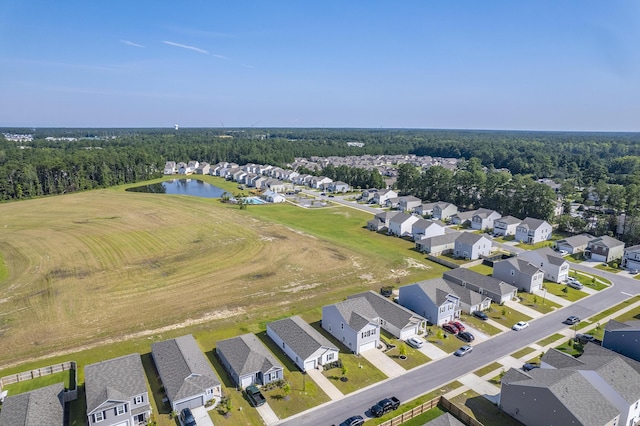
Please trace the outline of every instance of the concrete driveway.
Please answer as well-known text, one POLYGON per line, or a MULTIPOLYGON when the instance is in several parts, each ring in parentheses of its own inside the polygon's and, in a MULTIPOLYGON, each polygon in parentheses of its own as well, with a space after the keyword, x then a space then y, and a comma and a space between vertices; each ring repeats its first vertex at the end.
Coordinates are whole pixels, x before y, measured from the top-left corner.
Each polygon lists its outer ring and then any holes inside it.
POLYGON ((307 372, 308 376, 333 400, 339 399, 343 397, 343 393, 324 376, 320 370, 312 369, 308 369, 307 372))
POLYGON ((267 426, 272 425, 278 423, 280 419, 278 417, 275 413, 271 408, 267 402, 261 406, 256 408, 257 412, 261 417, 264 422, 267 426))
POLYGON ((360 355, 366 359, 390 378, 397 377, 406 373, 406 370, 381 351, 378 349, 372 349, 362 352, 360 355))
POLYGON ((207 411, 205 407, 201 406, 202 407, 196 407, 191 410, 196 422, 197 426, 214 426, 213 422, 209 416, 207 411))

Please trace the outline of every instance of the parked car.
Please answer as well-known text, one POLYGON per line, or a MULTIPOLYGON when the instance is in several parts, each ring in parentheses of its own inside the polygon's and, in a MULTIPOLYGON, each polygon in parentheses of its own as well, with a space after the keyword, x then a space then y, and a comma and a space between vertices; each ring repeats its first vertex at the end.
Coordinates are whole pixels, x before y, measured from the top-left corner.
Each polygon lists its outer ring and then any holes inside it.
POLYGON ((465 326, 461 323, 458 321, 452 321, 451 324, 452 324, 461 332, 465 330, 465 326))
POLYGON ((196 426, 196 422, 194 417, 190 409, 191 408, 185 408, 181 410, 180 415, 180 419, 182 426, 196 426))
POLYGON ((461 357, 469 353, 473 350, 473 347, 468 345, 464 345, 466 346, 463 346, 454 352, 454 355, 460 357, 461 357))
POLYGON ((422 347, 424 343, 424 342, 420 337, 414 336, 409 338, 406 341, 407 344, 412 347, 418 349, 422 347))
POLYGON ((569 287, 580 290, 581 289, 584 287, 580 282, 576 281, 568 281, 566 285, 569 287))
POLYGON ((488 315, 482 311, 479 311, 477 310, 473 312, 473 316, 474 316, 479 319, 485 321, 489 319, 488 315))
POLYGON ((447 323, 442 325, 442 328, 446 331, 452 334, 457 334, 459 331, 455 325, 451 323, 447 323))
POLYGON ((349 418, 340 424, 340 426, 359 426, 363 424, 364 423, 364 419, 361 415, 357 415, 349 418))
POLYGON ((475 340, 475 338, 473 334, 469 332, 465 331, 459 333, 455 336, 462 340, 468 343, 469 343, 475 340))
POLYGON ((565 256, 569 254, 568 251, 564 250, 560 250, 560 254, 561 256, 565 256))
POLYGON ((595 336, 588 334, 577 334, 575 338, 574 339, 575 341, 580 343, 585 344, 589 342, 592 342, 596 340, 595 336))
POLYGON ((637 269, 633 269, 629 271, 630 274, 634 274, 634 275, 639 273, 640 271, 637 269))
POLYGON ((529 323, 525 321, 520 321, 513 326, 512 329, 516 331, 522 330, 529 327, 529 323))
POLYGON ((569 316, 564 322, 564 323, 569 325, 573 325, 579 322, 580 321, 579 317, 575 316, 569 316))
POLYGON ((537 368, 540 368, 540 365, 532 363, 526 363, 522 366, 522 370, 526 371, 524 372, 530 371, 537 368))
POLYGON ((375 405, 371 407, 370 411, 374 417, 380 417, 389 412, 395 410, 399 407, 400 403, 399 399, 395 397, 389 397, 391 398, 386 398, 380 401, 375 405))
POLYGON ((258 407, 264 404, 266 400, 260 391, 256 386, 252 385, 245 388, 245 392, 249 401, 253 407, 258 407))

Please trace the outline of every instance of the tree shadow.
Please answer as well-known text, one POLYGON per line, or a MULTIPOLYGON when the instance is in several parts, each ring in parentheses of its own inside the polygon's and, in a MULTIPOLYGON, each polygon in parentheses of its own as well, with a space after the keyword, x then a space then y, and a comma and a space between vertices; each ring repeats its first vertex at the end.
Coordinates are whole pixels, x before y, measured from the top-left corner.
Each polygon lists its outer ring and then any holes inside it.
POLYGON ((152 357, 151 353, 141 354, 142 364, 151 389, 152 396, 154 399, 159 414, 169 414, 171 411, 171 407, 169 403, 163 401, 165 394, 159 375, 152 357))

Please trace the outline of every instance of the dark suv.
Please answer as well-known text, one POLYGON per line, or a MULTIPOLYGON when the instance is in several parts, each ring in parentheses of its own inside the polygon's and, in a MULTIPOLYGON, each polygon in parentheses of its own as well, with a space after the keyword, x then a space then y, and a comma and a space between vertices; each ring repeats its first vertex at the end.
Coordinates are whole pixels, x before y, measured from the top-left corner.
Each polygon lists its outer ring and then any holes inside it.
POLYGON ((185 408, 181 410, 180 417, 181 422, 183 426, 197 426, 196 423, 195 419, 190 409, 189 408, 185 408))
POLYGON ((477 310, 473 312, 473 315, 481 320, 485 321, 489 319, 488 315, 486 313, 477 310))

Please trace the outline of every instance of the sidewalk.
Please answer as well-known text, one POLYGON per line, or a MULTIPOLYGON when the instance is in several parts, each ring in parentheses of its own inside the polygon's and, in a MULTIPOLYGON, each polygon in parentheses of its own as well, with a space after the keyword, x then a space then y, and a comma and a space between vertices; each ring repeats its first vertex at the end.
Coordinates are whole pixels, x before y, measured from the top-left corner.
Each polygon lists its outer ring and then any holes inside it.
POLYGON ((406 373, 406 370, 381 351, 378 349, 372 349, 360 353, 360 355, 373 364, 377 368, 390 378, 397 377, 402 375, 406 373))
POLYGON ((543 316, 544 315, 540 312, 526 306, 520 303, 511 301, 511 300, 504 301, 504 305, 510 308, 525 314, 533 319, 543 316))
POLYGON ((269 405, 270 404, 266 403, 261 406, 255 408, 261 417, 263 421, 267 426, 272 425, 278 423, 280 419, 278 417, 269 405))
POLYGON ((329 396, 331 400, 341 399, 344 395, 329 379, 324 376, 320 370, 310 369, 306 371, 310 378, 329 396))
POLYGON ((535 295, 541 297, 554 303, 558 304, 562 307, 570 306, 573 302, 558 296, 550 293, 550 292, 543 290, 538 290, 534 292, 535 295))
POLYGON ((427 356, 431 359, 434 360, 445 357, 445 356, 449 355, 448 353, 439 348, 435 345, 429 342, 425 342, 423 345, 419 350, 419 351, 427 356))

